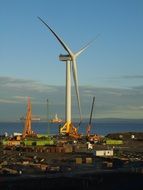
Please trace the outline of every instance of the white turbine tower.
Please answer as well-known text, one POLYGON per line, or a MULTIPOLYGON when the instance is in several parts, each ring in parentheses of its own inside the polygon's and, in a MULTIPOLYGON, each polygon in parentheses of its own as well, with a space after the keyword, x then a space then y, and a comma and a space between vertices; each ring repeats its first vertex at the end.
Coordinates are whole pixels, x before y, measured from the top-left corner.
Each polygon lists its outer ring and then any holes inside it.
POLYGON ((87 48, 88 48, 91 43, 90 41, 86 46, 85 46, 77 52, 75 53, 73 53, 63 40, 52 30, 50 26, 46 23, 39 17, 38 17, 43 24, 50 30, 60 43, 64 49, 65 49, 68 54, 66 55, 60 55, 59 57, 60 61, 65 61, 66 63, 66 90, 65 107, 65 118, 66 122, 64 126, 60 129, 60 133, 63 134, 67 134, 72 136, 72 133, 74 137, 74 135, 77 135, 77 129, 72 125, 71 118, 71 66, 72 64, 72 68, 74 83, 75 89, 77 98, 78 106, 80 117, 80 122, 82 119, 81 108, 80 103, 80 99, 78 85, 77 68, 76 62, 76 58, 87 48))

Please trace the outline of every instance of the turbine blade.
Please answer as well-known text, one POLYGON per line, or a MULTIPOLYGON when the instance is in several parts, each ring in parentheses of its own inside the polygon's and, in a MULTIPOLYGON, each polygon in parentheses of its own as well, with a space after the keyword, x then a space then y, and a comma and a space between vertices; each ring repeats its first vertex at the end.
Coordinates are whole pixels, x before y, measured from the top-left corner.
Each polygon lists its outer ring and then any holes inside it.
POLYGON ((82 48, 77 52, 75 54, 76 58, 78 56, 90 46, 99 36, 101 34, 99 34, 94 38, 96 39, 94 39, 88 43, 87 44, 87 45, 82 48))
POLYGON ((71 51, 64 41, 52 30, 50 26, 46 23, 39 17, 38 18, 47 28, 48 26, 48 28, 53 34, 57 39, 63 47, 69 54, 71 57, 73 55, 72 51, 71 51))
POLYGON ((74 83, 75 89, 77 98, 78 106, 80 117, 80 122, 82 119, 81 108, 80 103, 80 99, 78 85, 77 69, 77 67, 75 58, 73 58, 72 63, 72 68, 74 83))
POLYGON ((90 42, 85 46, 77 52, 75 54, 76 58, 78 56, 84 51, 88 48, 93 41, 90 42))

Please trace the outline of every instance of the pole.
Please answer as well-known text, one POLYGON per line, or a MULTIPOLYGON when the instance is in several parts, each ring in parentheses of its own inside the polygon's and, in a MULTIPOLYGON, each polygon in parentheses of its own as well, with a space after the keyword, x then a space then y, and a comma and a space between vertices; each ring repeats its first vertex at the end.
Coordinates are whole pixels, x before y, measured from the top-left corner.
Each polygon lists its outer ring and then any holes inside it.
POLYGON ((66 109, 65 115, 66 121, 67 123, 71 123, 71 66, 70 61, 67 60, 66 63, 66 91, 65 104, 66 108, 65 111, 66 109))
POLYGON ((47 98, 47 122, 48 130, 48 134, 50 137, 50 132, 49 119, 49 108, 48 110, 49 106, 49 102, 47 98))

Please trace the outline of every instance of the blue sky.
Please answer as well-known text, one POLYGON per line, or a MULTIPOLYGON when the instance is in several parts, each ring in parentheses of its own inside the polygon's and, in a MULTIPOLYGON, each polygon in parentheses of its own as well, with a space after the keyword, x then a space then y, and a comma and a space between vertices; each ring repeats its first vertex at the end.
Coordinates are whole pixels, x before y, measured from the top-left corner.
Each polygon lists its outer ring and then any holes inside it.
MULTIPOLYGON (((51 105, 51 114, 57 113, 64 118, 64 96, 65 74, 65 67, 64 63, 59 61, 58 55, 65 52, 53 36, 47 29, 37 18, 38 15, 45 21, 60 35, 73 51, 77 51, 88 42, 100 34, 96 41, 77 59, 81 101, 84 117, 88 117, 90 104, 93 95, 96 95, 96 106, 95 117, 102 118, 110 117, 125 118, 142 118, 143 108, 143 52, 143 0, 78 0, 14 0, 0 0, 0 22, 1 26, 0 33, 0 110, 0 120, 16 120, 21 115, 25 113, 26 97, 31 96, 34 114, 44 117, 45 113, 45 99, 49 98, 51 105)), ((76 102, 73 88, 73 117, 78 117, 76 110, 76 102)))

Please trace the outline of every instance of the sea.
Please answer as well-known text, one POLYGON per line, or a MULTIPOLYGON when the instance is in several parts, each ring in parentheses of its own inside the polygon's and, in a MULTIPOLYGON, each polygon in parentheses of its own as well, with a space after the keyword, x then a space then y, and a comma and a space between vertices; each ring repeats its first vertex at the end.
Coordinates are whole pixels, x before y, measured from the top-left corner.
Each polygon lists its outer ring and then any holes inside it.
MULTIPOLYGON (((143 132, 143 119, 100 119, 96 120, 94 120, 91 125, 91 134, 96 134, 105 136, 110 133, 127 132, 143 132)), ((59 133, 59 128, 64 124, 60 123, 52 123, 37 121, 39 122, 32 122, 32 129, 35 133, 40 134, 45 134, 54 135, 59 133)), ((4 135, 6 133, 9 135, 11 135, 15 132, 22 133, 24 128, 24 123, 22 122, 0 122, 0 135, 4 135)), ((79 128, 78 129, 78 133, 83 135, 86 134, 86 131, 88 123, 89 122, 85 121, 80 124, 77 122, 73 123, 75 127, 79 128)))

